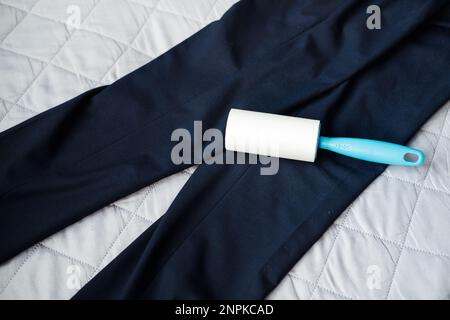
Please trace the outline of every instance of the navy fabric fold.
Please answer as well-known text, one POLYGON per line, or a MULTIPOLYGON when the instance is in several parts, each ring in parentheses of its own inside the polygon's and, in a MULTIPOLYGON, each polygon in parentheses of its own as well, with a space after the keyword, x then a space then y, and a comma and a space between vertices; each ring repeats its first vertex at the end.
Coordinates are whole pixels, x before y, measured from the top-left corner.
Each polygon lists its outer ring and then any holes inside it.
MULTIPOLYGON (((4 261, 40 240, 122 197, 183 168, 172 163, 170 135, 177 127, 192 130, 194 120, 202 120, 204 128, 213 127, 223 129, 228 111, 232 107, 321 119, 323 135, 359 137, 406 143, 420 126, 450 97, 450 46, 449 11, 447 1, 431 0, 363 1, 355 0, 333 1, 243 0, 232 8, 220 21, 212 24, 154 61, 107 87, 98 88, 0 134, 0 229, 0 242, 9 244, 0 248, 0 261, 4 261), (383 25, 381 30, 366 29, 366 7, 377 3, 382 9, 383 25)), ((281 160, 278 175, 261 177, 259 165, 201 165, 181 191, 166 214, 153 225, 77 294, 75 298, 147 298, 158 299, 181 298, 264 298, 345 208, 385 167, 358 161, 320 151, 317 162, 313 164, 281 160)))

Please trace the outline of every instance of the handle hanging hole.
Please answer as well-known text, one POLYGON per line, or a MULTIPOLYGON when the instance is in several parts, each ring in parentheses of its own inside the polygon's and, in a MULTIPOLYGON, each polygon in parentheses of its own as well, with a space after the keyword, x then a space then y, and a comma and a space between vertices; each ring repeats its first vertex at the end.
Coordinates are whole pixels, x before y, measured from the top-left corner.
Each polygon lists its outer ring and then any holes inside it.
POLYGON ((417 154, 411 153, 406 153, 403 158, 404 158, 405 161, 408 162, 414 163, 418 161, 419 160, 419 156, 417 154))

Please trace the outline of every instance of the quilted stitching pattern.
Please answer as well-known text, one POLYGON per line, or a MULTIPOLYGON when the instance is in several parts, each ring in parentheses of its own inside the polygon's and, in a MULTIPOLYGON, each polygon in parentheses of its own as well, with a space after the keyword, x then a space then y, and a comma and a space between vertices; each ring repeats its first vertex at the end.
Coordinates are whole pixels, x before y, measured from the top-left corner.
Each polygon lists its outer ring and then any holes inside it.
POLYGON ((450 155, 450 142, 447 135, 450 129, 450 101, 424 125, 411 142, 411 146, 423 149, 428 157, 427 164, 418 168, 390 167, 363 192, 335 222, 323 236, 293 268, 276 289, 269 295, 270 299, 450 299, 450 245, 448 233, 450 226, 450 179, 449 175, 450 155))
MULTIPOLYGON (((417 169, 390 167, 362 193, 290 272, 268 299, 343 299, 450 298, 450 247, 447 234, 450 226, 450 180, 449 176, 450 120, 448 102, 417 134, 411 145, 424 149, 429 158, 427 164, 417 169), (374 275, 378 276, 379 284, 372 288, 374 275)), ((4 0, 0 0, 0 113, 0 130, 4 130, 34 115, 92 88, 110 83, 153 59, 209 23, 219 18, 236 0, 4 0), (75 4, 80 11, 81 25, 72 30, 66 23, 68 15, 67 8, 75 4)), ((34 246, 0 266, 0 299, 21 298, 47 298, 68 299, 79 289, 70 285, 72 267, 78 267, 77 279, 82 286, 105 266, 160 216, 164 213, 195 168, 191 168, 160 181, 116 202, 34 246)))
POLYGON ((0 116, 0 130, 4 130, 36 114, 65 101, 89 89, 110 83, 163 53, 200 29, 210 22, 218 19, 237 0, 197 0, 188 6, 181 0, 79 0, 75 1, 27 0, 18 1, 2 0, 0 4, 1 15, 10 17, 0 22, 0 56, 7 62, 0 67, 3 75, 0 81, 0 101, 5 105, 0 116), (70 31, 67 24, 69 15, 66 8, 73 4, 80 10, 81 26, 70 31), (55 90, 49 94, 43 94, 55 87, 56 83, 49 84, 49 78, 58 79, 52 76, 57 68, 64 74, 66 82, 58 82, 79 84, 55 90), (22 69, 10 66, 9 60, 19 60, 24 65, 22 69), (46 87, 39 93, 31 91, 36 87, 46 87), (12 85, 10 79, 18 79, 12 85), (27 77, 23 81, 20 77, 27 77))
MULTIPOLYGON (((0 104, 0 130, 4 130, 94 87, 109 84, 153 59, 218 18, 237 0, 199 0, 195 1, 171 0, 0 0, 0 104), (80 26, 71 29, 67 23, 70 12, 68 8, 75 5, 80 13, 80 26)), ((70 285, 71 277, 76 276, 80 285, 84 284, 105 266, 166 211, 178 192, 194 171, 195 166, 162 180, 110 205, 77 223, 46 239, 0 266, 0 299, 24 298, 44 298, 69 299, 80 287, 70 285), (78 272, 71 272, 75 266, 78 272)))

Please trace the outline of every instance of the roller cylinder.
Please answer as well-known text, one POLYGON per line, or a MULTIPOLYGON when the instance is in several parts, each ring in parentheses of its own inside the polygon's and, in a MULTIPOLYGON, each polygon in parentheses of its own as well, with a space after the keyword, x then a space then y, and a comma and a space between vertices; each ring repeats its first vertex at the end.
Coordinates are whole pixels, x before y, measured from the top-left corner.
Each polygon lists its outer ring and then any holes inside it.
POLYGON ((315 161, 319 138, 320 130, 320 121, 316 120, 251 111, 236 109, 231 109, 228 116, 225 134, 225 147, 227 150, 289 159, 313 162, 315 161))

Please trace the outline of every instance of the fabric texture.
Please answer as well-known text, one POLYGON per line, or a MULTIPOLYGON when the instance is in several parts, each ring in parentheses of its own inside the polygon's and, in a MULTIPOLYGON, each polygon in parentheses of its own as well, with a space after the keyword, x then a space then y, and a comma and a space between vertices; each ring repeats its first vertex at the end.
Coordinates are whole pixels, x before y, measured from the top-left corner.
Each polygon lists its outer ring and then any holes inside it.
MULTIPOLYGON (((444 298, 449 297, 450 252, 448 246, 448 194, 450 183, 447 165, 450 146, 450 116, 447 103, 423 126, 410 143, 414 147, 425 150, 428 162, 420 168, 389 167, 355 200, 283 279, 267 299, 351 299, 444 298), (381 282, 368 284, 376 275, 381 282)), ((54 51, 45 52, 47 59, 37 60, 41 46, 33 40, 42 38, 41 28, 51 28, 44 35, 48 42, 57 38, 66 27, 67 3, 44 0, 24 2, 0 1, 0 13, 8 13, 6 19, 0 19, 1 47, 6 47, 7 53, 0 49, 3 58, 8 64, 0 64, 8 86, 1 86, 0 98, 3 108, 0 112, 0 130, 10 127, 92 87, 106 85, 166 51, 208 23, 219 18, 233 3, 229 1, 201 0, 190 1, 188 8, 179 0, 146 1, 104 0, 98 2, 70 1, 70 5, 77 5, 85 17, 87 11, 93 12, 68 37, 53 60, 54 51), (32 74, 37 61, 45 66, 33 81, 19 77, 32 74), (105 45, 112 49, 111 43, 115 43, 122 53, 111 50, 104 52, 105 45), (111 28, 110 23, 112 16, 121 28, 111 28), (83 47, 89 56, 79 55, 78 46, 83 47), (95 70, 84 68, 93 62, 95 70), (26 57, 32 64, 23 64, 26 57)), ((128 196, 113 203, 34 245, 27 250, 0 266, 0 299, 68 299, 75 293, 157 219, 165 212, 183 185, 194 171, 194 167, 158 181, 128 196)))
MULTIPOLYGON (((176 0, 99 0, 30 0, 20 1, 0 0, 0 74, 0 132, 51 108, 90 89, 109 84, 162 54, 206 25, 220 18, 236 0, 197 0, 188 2, 176 0), (70 28, 71 20, 79 12, 80 25, 70 28), (60 46, 42 47, 42 43, 56 43, 60 46)), ((101 209, 78 222, 43 240, 4 263, 0 265, 0 299, 68 299, 152 223, 163 214, 192 172, 192 168, 158 181, 101 209)), ((109 110, 105 105, 103 112, 109 110)))
POLYGON ((410 142, 411 146, 424 151, 427 155, 427 162, 422 166, 415 168, 390 166, 356 199, 348 207, 325 233, 289 272, 267 298, 272 299, 337 299, 341 300, 370 299, 431 299, 448 300, 450 296, 450 253, 448 229, 450 222, 449 210, 450 206, 449 188, 450 180, 448 173, 450 142, 448 134, 450 129, 450 100, 425 124, 410 142))
MULTIPOLYGON (((2 225, 25 227, 24 237, 18 238, 7 232, 1 235, 12 244, 1 253, 7 258, 39 239, 59 229, 120 196, 175 170, 167 157, 170 153, 169 146, 157 144, 176 127, 190 127, 194 119, 203 119, 208 125, 222 127, 228 106, 232 104, 255 105, 257 110, 321 118, 325 124, 323 131, 331 135, 348 135, 382 139, 404 143, 414 132, 448 97, 448 77, 445 72, 449 49, 445 47, 446 23, 435 23, 434 14, 443 8, 443 2, 433 1, 406 5, 402 1, 386 4, 388 30, 371 34, 363 28, 365 16, 355 15, 363 6, 353 1, 338 4, 256 2, 245 1, 233 9, 220 24, 215 24, 150 64, 107 88, 100 88, 2 134, 0 142, 1 150, 11 151, 9 143, 22 146, 2 167, 6 183, 2 187, 2 225), (205 42, 220 41, 220 35, 229 35, 249 8, 257 13, 237 36, 231 56, 222 56, 227 50, 209 51, 210 57, 220 54, 220 66, 196 66, 205 42), (177 68, 175 72, 183 85, 177 95, 148 96, 142 83, 151 83, 152 74, 167 75, 167 83, 173 82, 168 71, 179 54, 188 57, 193 69, 177 68), (126 121, 138 124, 145 119, 144 127, 135 130, 148 130, 148 141, 134 140, 133 131, 123 136, 126 121), (97 104, 112 105, 112 112, 107 119, 95 118, 97 104), (70 198, 78 200, 71 211, 58 216, 58 204, 70 198), (31 144, 24 144, 40 126, 52 132, 52 139, 44 135, 31 144), (119 114, 120 99, 131 98, 128 103, 136 107, 135 113, 119 114), (260 33, 261 20, 268 20, 265 38, 248 48, 249 43, 260 33), (104 197, 89 198, 89 191, 102 189, 108 184, 104 197), (25 214, 33 204, 43 208, 38 217, 25 214), (154 100, 156 110, 140 107, 138 101, 154 100), (276 24, 278 15, 269 13, 284 14, 292 26, 276 24), (118 128, 113 132, 120 137, 101 136, 100 129, 118 128), (277 28, 293 32, 285 41, 280 41, 277 28), (195 69, 215 72, 190 79, 195 69), (49 222, 41 229, 31 222, 38 218, 49 222), (159 112, 160 106, 178 106, 173 112, 159 112), (92 121, 96 120, 95 132, 90 132, 90 145, 85 145, 87 131, 95 129, 92 121), (408 11, 408 20, 399 22, 395 18, 408 11), (127 147, 140 151, 131 160, 127 147), (259 51, 271 46, 278 43, 262 57, 259 51), (303 12, 310 20, 294 21, 303 12), (428 65, 418 65, 417 61, 428 61, 428 65), (225 57, 231 58, 233 63, 227 64, 225 57), (70 118, 70 126, 62 120, 70 118), (153 128, 146 127, 147 119, 153 128)), ((164 217, 141 237, 80 293, 79 297, 97 297, 107 293, 116 298, 129 297, 163 298, 170 297, 261 297, 271 289, 342 210, 384 167, 324 154, 317 165, 281 161, 279 175, 272 177, 260 177, 256 166, 201 166, 164 217), (113 273, 117 290, 105 290, 113 273), (289 209, 301 205, 303 211, 294 215, 289 209), (206 191, 209 197, 199 204, 198 196, 206 191), (117 276, 118 267, 124 280, 117 276)))

